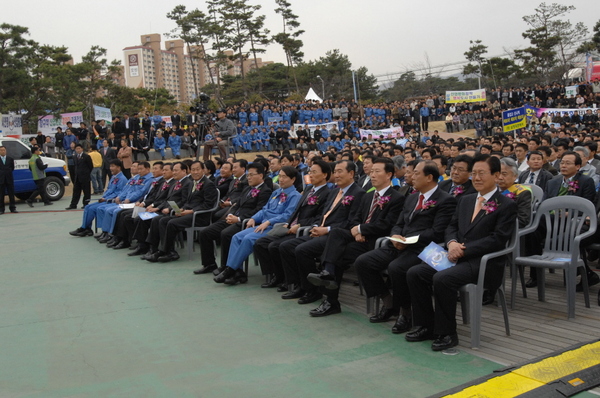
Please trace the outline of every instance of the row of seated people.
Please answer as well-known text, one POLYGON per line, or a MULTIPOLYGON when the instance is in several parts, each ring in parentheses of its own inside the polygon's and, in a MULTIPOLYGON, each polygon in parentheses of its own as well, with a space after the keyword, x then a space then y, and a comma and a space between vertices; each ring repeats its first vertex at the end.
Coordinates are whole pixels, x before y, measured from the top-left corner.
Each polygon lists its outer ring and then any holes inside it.
MULTIPOLYGON (((356 164, 348 160, 339 161, 332 166, 319 158, 313 158, 308 175, 311 181, 302 194, 295 184, 300 175, 294 167, 285 166, 279 171, 277 190, 265 181, 265 167, 259 162, 250 163, 244 171, 237 162, 238 176, 230 181, 222 208, 213 214, 205 213, 196 218, 196 226, 209 226, 199 234, 203 267, 194 272, 198 274, 214 274, 214 282, 230 285, 248 282, 242 263, 254 251, 264 275, 271 275, 270 281, 261 286, 285 292, 282 299, 297 299, 299 304, 309 304, 327 296, 309 315, 317 317, 342 312, 338 299, 340 284, 345 269, 354 264, 369 297, 379 297, 385 303, 380 313, 371 318, 371 322, 382 322, 398 316, 392 332, 406 334, 407 341, 434 339, 431 349, 442 350, 456 345, 456 294, 461 285, 477 281, 479 261, 484 254, 502 249, 510 237, 517 217, 521 226, 528 224, 531 214, 531 191, 514 183, 518 175, 515 160, 478 154, 474 159, 465 155, 456 159, 452 167, 452 178, 438 184, 441 171, 434 161, 413 161, 406 166, 406 185, 392 189, 391 180, 396 171, 390 159, 376 158, 369 173, 370 185, 366 191, 355 180, 356 164), (442 241, 447 244, 450 259, 457 263, 453 268, 437 272, 416 257, 431 242, 442 241), (391 236, 398 240, 374 251, 377 238, 391 236), (392 286, 391 293, 380 275, 386 268, 389 272, 392 286), (221 244, 220 267, 217 267, 213 241, 221 244), (405 238, 419 235, 418 242, 411 245, 401 243, 405 238), (303 226, 312 227, 308 234, 297 236, 296 231, 303 226), (336 186, 330 190, 327 185, 332 175, 336 186), (431 300, 431 286, 434 286, 435 312, 431 300), (249 218, 244 230, 241 222, 249 218), (214 222, 208 225, 212 215, 214 222)), ((134 238, 139 243, 130 256, 142 255, 143 260, 167 262, 180 258, 174 248, 175 236, 191 223, 194 211, 214 208, 217 193, 215 185, 204 176, 202 162, 193 162, 189 177, 185 163, 175 163, 171 177, 163 172, 172 185, 156 184, 139 206, 161 214, 147 222, 124 211, 118 213, 125 232, 113 234, 129 244, 134 238), (173 215, 169 203, 175 201, 183 211, 173 215)), ((556 177, 557 195, 572 195, 588 187, 587 177, 577 174, 577 153, 564 153, 563 163, 573 163, 574 175, 568 175, 567 171, 556 177), (566 189, 560 188, 564 181, 574 181, 580 184, 568 184, 566 189)), ((486 275, 486 286, 492 294, 501 284, 505 260, 499 259, 491 264, 486 275)), ((91 222, 84 212, 84 224, 75 235, 89 236, 91 222)))

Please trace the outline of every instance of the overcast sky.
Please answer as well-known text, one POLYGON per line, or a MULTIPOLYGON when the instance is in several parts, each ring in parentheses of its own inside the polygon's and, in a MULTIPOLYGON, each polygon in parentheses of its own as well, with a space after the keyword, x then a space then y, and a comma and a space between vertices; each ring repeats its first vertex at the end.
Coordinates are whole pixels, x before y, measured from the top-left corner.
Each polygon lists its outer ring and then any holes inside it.
MULTIPOLYGON (((529 44, 520 35, 528 28, 521 16, 532 14, 541 1, 523 0, 484 1, 462 0, 397 1, 392 0, 289 0, 305 32, 303 36, 305 61, 317 59, 331 49, 337 49, 349 56, 354 68, 365 66, 376 76, 419 68, 427 64, 437 66, 464 61, 464 52, 468 50, 470 40, 480 39, 488 47, 488 56, 497 56, 529 44)), ((77 63, 93 44, 108 49, 108 60, 117 59, 123 63, 123 48, 140 44, 140 36, 149 33, 168 33, 175 25, 165 15, 179 4, 184 4, 190 10, 197 7, 205 11, 204 2, 183 0, 147 0, 143 1, 111 0, 98 1, 82 0, 61 0, 45 1, 22 0, 3 2, 0 22, 29 27, 31 39, 44 44, 67 46, 77 63)), ((591 32, 599 17, 599 0, 570 0, 559 4, 572 4, 577 8, 567 16, 572 23, 583 22, 591 32)), ((274 12, 275 0, 247 0, 251 4, 262 4, 261 13, 266 15, 266 26, 274 33, 281 31, 281 18, 274 12)), ((261 58, 278 62, 285 62, 283 51, 273 43, 261 58)), ((445 70, 450 71, 458 66, 447 66, 445 70)), ((386 77, 379 77, 381 84, 386 77)))

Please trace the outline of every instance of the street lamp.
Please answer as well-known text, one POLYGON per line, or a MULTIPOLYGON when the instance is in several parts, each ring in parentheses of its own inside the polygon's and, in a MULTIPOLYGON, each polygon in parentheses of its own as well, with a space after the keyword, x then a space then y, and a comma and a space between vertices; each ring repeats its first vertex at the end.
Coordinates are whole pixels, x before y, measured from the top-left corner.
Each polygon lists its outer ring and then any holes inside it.
POLYGON ((325 89, 324 82, 320 75, 315 76, 321 81, 322 85, 322 98, 324 102, 325 99, 325 89))

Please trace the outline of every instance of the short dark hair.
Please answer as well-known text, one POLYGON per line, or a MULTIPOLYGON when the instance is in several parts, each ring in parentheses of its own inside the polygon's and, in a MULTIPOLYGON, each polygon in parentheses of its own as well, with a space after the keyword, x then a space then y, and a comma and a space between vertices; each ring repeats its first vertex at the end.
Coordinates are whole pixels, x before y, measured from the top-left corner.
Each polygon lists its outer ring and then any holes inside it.
POLYGON ((374 164, 384 164, 384 169, 385 173, 391 173, 393 177, 395 171, 395 167, 393 159, 380 157, 375 159, 374 164))
POLYGON ((347 170, 345 171, 356 173, 356 165, 353 161, 345 160, 340 160, 335 163, 337 167, 337 165, 341 165, 342 163, 346 163, 345 169, 347 170))
POLYGON ((237 159, 232 163, 238 163, 239 167, 244 168, 242 169, 247 169, 248 167, 248 161, 245 159, 237 159))
POLYGON ((190 170, 192 165, 193 166, 195 164, 200 164, 201 168, 204 169, 205 169, 205 166, 203 162, 199 160, 197 160, 193 161, 190 165, 190 170))
POLYGON ((543 158, 544 158, 544 156, 540 150, 532 150, 534 151, 530 151, 527 155, 527 160, 529 160, 532 155, 537 155, 543 158))
POLYGON ((577 165, 581 166, 582 164, 582 160, 580 156, 577 152, 572 151, 568 150, 570 151, 565 151, 562 156, 564 158, 565 155, 574 155, 575 157, 575 165, 577 165))
POLYGON ((312 163, 313 167, 315 165, 319 167, 323 173, 325 173, 327 177, 326 178, 327 182, 331 177, 331 168, 328 163, 321 158, 319 159, 314 159, 313 157, 312 163))
POLYGON ((252 169, 256 170, 257 174, 261 174, 263 177, 264 179, 265 173, 265 168, 261 163, 257 162, 253 162, 249 164, 248 165, 246 169, 248 169, 246 170, 252 169))
POLYGON ((285 166, 281 168, 280 173, 282 172, 288 177, 294 179, 295 182, 298 178, 299 173, 297 169, 295 167, 291 166, 285 166))
POLYGON ((189 168, 187 164, 183 162, 175 162, 173 165, 173 170, 175 165, 180 165, 180 167, 182 170, 187 172, 189 168))
POLYGON ((448 164, 448 160, 446 156, 440 155, 436 155, 432 157, 432 160, 439 159, 440 159, 441 163, 443 166, 447 166, 448 164))
POLYGON ((463 162, 467 164, 467 168, 470 173, 472 170, 473 163, 473 159, 471 156, 463 154, 460 155, 458 155, 454 160, 453 164, 460 162, 463 162))
POLYGON ((473 162, 474 164, 478 162, 483 162, 487 163, 490 169, 491 174, 494 175, 493 174, 501 172, 501 165, 500 161, 497 157, 489 155, 490 154, 477 154, 474 158, 473 162))
POLYGON ((437 182, 440 176, 439 170, 437 164, 431 160, 423 160, 418 162, 417 163, 417 164, 422 162, 424 163, 423 172, 425 176, 432 175, 433 179, 433 181, 437 182))
POLYGON ((164 162, 160 161, 155 161, 157 162, 154 162, 153 166, 156 165, 160 166, 161 170, 164 166, 164 162))
POLYGON ((138 166, 141 166, 146 169, 150 169, 151 167, 150 163, 146 161, 142 161, 144 162, 138 162, 138 166))
POLYGON ((285 155, 281 156, 281 159, 285 159, 284 158, 288 160, 289 162, 293 162, 294 160, 293 156, 288 153, 289 154, 283 154, 285 155))
POLYGON ((121 160, 117 159, 112 159, 109 163, 109 165, 113 165, 118 166, 122 171, 123 167, 123 164, 121 160))

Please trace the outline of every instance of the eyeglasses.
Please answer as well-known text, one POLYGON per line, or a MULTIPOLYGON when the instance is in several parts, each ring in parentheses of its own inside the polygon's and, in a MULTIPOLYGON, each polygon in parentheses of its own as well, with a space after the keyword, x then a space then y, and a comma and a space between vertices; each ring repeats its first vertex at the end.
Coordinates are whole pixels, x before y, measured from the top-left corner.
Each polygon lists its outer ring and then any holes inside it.
POLYGON ((478 172, 471 172, 471 176, 474 177, 482 177, 492 174, 488 171, 480 171, 478 172))
POLYGON ((259 175, 258 173, 249 173, 248 172, 247 177, 253 177, 259 175))
POLYGON ((454 166, 450 168, 452 172, 465 173, 463 172, 468 172, 468 169, 460 168, 454 166))

